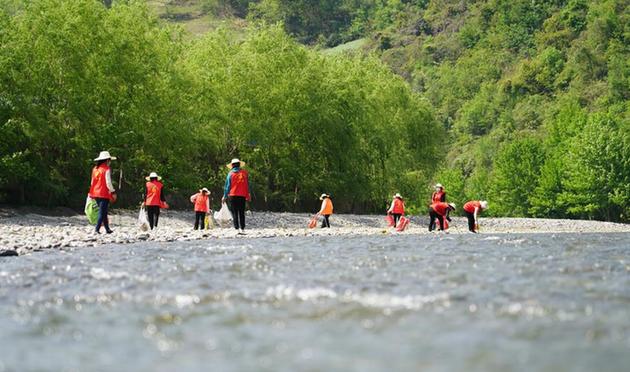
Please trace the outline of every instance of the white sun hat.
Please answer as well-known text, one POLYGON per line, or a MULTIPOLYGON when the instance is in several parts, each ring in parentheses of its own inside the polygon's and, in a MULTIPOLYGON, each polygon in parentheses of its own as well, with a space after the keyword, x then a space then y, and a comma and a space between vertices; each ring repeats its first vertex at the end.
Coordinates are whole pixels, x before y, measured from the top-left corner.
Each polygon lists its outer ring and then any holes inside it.
POLYGON ((234 163, 240 163, 240 167, 244 167, 246 164, 246 163, 242 161, 237 158, 233 158, 230 163, 226 165, 229 169, 232 169, 234 163))
POLYGON ((148 175, 150 176, 145 177, 145 178, 147 181, 151 179, 152 178, 158 178, 156 179, 160 180, 163 178, 160 176, 155 172, 152 172, 148 175))
POLYGON ((322 200, 326 197, 330 197, 331 196, 325 193, 322 193, 319 199, 322 200))
POLYGON ((448 204, 452 209, 456 209, 456 204, 454 203, 448 203, 448 204))
POLYGON ((98 157, 93 160, 96 161, 107 160, 109 159, 114 160, 118 159, 116 157, 112 157, 108 151, 101 151, 98 157))
POLYGON ((443 188, 443 185, 441 183, 437 183, 435 186, 435 188, 443 188))
POLYGON ((400 193, 396 193, 394 196, 394 198, 398 198, 403 199, 400 193))
POLYGON ((481 208, 483 209, 487 209, 489 208, 488 203, 488 202, 484 200, 485 201, 481 201, 480 204, 481 208))
POLYGON ((211 192, 205 187, 204 187, 199 191, 204 192, 205 192, 209 194, 211 192))

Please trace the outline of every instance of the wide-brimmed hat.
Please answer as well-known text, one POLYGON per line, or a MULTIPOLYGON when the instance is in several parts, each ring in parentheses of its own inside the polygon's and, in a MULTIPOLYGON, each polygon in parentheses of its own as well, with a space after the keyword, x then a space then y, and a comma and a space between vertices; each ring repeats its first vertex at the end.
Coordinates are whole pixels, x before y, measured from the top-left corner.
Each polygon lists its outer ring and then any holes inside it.
POLYGON ((210 192, 206 187, 202 187, 204 188, 200 189, 200 192, 205 192, 209 194, 210 192))
POLYGON ((144 178, 148 181, 152 178, 158 178, 156 179, 160 180, 163 178, 156 173, 157 172, 152 172, 149 174, 150 175, 144 178))
POLYGON ((246 163, 242 161, 237 158, 233 158, 230 163, 226 165, 229 169, 231 169, 233 168, 233 164, 238 163, 240 164, 240 167, 242 167, 246 165, 246 163))
POLYGON ((93 160, 96 161, 107 160, 109 159, 114 160, 118 159, 116 157, 112 157, 108 151, 101 151, 98 157, 93 160))
POLYGON ((403 198, 400 193, 396 193, 394 196, 394 198, 396 198, 403 199, 403 198))
POLYGON ((319 199, 320 200, 322 200, 327 197, 329 198, 331 196, 325 193, 322 193, 319 199))
POLYGON ((456 204, 454 203, 448 203, 449 207, 451 207, 453 210, 456 209, 456 204))
POLYGON ((482 209, 488 209, 489 205, 488 207, 488 202, 484 200, 485 201, 480 201, 480 205, 482 209))
POLYGON ((435 186, 435 188, 443 188, 443 185, 439 183, 438 182, 435 186))

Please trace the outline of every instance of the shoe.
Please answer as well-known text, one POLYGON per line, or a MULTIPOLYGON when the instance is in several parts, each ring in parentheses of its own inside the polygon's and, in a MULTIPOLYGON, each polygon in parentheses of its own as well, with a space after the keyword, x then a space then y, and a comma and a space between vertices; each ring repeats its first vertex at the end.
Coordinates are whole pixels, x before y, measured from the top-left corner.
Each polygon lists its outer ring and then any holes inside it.
POLYGON ((111 230, 107 230, 106 233, 109 234, 113 233, 114 231, 110 229, 111 230))
POLYGON ((245 235, 245 233, 244 229, 239 229, 238 234, 241 235, 245 235))

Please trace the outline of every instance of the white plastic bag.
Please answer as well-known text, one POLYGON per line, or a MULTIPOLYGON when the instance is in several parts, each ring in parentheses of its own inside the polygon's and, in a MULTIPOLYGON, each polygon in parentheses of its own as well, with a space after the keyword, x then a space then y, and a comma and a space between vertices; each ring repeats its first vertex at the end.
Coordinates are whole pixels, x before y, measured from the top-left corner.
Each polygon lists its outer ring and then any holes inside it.
POLYGON ((139 212, 138 221, 138 226, 142 231, 146 231, 150 228, 146 212, 144 207, 141 207, 139 212))
POLYGON ((221 209, 217 212, 214 213, 214 218, 217 222, 221 224, 229 222, 232 218, 232 215, 228 208, 226 203, 222 203, 221 209))

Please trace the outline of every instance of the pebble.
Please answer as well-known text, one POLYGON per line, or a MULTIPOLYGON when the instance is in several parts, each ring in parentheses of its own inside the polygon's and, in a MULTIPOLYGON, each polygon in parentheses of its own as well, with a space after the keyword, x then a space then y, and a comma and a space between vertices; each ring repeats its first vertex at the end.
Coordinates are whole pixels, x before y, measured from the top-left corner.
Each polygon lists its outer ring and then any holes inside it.
POLYGON ((0 257, 17 256, 18 256, 18 252, 16 250, 8 249, 0 249, 0 257))

